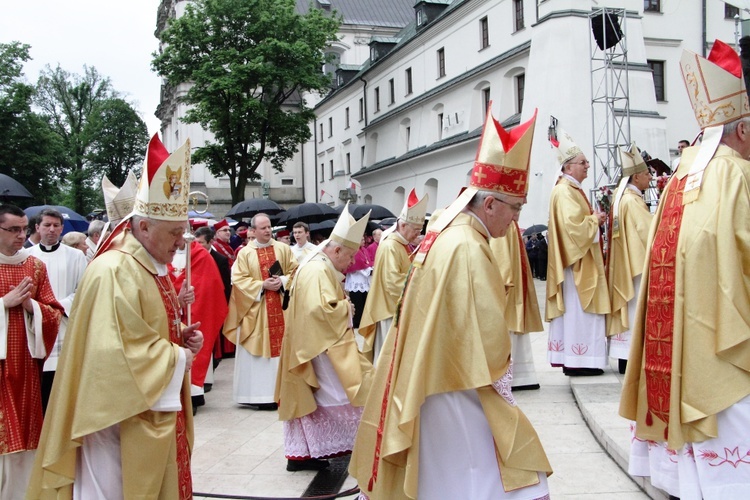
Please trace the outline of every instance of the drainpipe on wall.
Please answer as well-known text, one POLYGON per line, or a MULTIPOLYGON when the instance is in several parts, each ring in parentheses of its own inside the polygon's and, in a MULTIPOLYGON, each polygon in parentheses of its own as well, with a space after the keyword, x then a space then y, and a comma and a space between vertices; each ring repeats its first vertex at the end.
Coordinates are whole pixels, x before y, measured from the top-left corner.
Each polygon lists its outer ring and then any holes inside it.
POLYGON ((707 9, 706 0, 702 0, 702 55, 705 59, 706 56, 707 40, 707 9))
POLYGON ((318 177, 317 163, 318 159, 318 140, 317 133, 318 129, 317 124, 317 115, 314 120, 314 133, 313 137, 314 141, 314 162, 315 182, 315 186, 316 192, 315 196, 316 202, 320 202, 320 195, 318 191, 319 182, 318 177))

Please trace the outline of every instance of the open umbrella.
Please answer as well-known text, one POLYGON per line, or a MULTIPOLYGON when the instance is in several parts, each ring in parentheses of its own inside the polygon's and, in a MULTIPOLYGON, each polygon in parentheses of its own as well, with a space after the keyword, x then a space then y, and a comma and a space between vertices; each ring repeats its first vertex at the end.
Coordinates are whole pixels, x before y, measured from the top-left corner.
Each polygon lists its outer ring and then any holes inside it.
POLYGON ((548 229, 546 225, 539 224, 535 224, 525 229, 523 233, 523 236, 531 236, 529 235, 540 233, 547 230, 548 229))
POLYGON ((201 213, 194 210, 190 210, 188 213, 188 217, 191 218, 201 218, 210 219, 215 218, 213 214, 209 212, 205 212, 201 213))
POLYGON ((45 209, 52 209, 61 213, 64 220, 62 235, 72 231, 85 232, 88 230, 89 222, 82 216, 76 212, 64 206, 50 205, 42 205, 29 207, 24 210, 25 214, 30 218, 37 215, 40 212, 45 209))
POLYGON ((283 208, 270 199, 260 198, 252 198, 243 201, 235 205, 227 212, 226 216, 237 219, 245 217, 251 217, 259 213, 264 213, 270 216, 284 212, 284 208, 283 208))
POLYGON ((312 223, 316 223, 331 219, 337 218, 339 214, 335 209, 324 203, 304 203, 290 208, 282 214, 279 220, 279 224, 283 224, 290 226, 298 222, 312 223))
POLYGON ((29 191, 21 184, 10 176, 4 174, 0 174, 0 199, 8 201, 16 199, 29 199, 33 197, 29 191))
MULTIPOLYGON (((372 204, 349 204, 349 212, 355 219, 359 219, 370 212, 370 220, 379 220, 391 217, 395 217, 393 213, 383 206, 372 204)), ((339 215, 343 210, 345 205, 340 205, 334 208, 339 215)))

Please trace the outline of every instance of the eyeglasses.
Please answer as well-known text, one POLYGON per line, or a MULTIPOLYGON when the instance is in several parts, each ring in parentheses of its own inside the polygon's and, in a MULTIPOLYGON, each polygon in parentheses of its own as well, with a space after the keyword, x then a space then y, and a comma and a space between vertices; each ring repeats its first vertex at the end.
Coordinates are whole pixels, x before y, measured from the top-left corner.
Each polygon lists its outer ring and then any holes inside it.
POLYGON ((517 204, 512 204, 503 200, 499 198, 495 198, 497 202, 498 201, 510 207, 515 212, 520 214, 523 209, 523 205, 521 204, 515 205, 517 204))
POLYGON ((20 234, 21 232, 25 233, 28 229, 28 226, 22 227, 16 226, 8 228, 7 228, 0 226, 0 229, 13 234, 16 235, 20 234))
POLYGON ((585 160, 582 160, 574 162, 572 161, 568 162, 568 164, 574 164, 585 165, 590 165, 590 163, 589 161, 584 159, 585 160))

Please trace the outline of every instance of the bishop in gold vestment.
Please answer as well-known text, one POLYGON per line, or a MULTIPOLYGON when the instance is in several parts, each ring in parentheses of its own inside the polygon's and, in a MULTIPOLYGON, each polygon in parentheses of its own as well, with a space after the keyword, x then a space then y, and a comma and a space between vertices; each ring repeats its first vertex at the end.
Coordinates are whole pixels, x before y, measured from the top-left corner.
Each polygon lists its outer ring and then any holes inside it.
POLYGON ((264 409, 275 409, 274 390, 285 327, 285 316, 282 307, 284 288, 288 278, 298 264, 289 245, 277 242, 271 238, 270 220, 266 215, 258 214, 253 219, 257 239, 249 243, 239 251, 236 261, 232 267, 232 291, 229 303, 229 309, 224 325, 223 334, 238 346, 235 362, 234 389, 234 399, 236 403, 259 405, 264 409), (272 276, 269 271, 273 264, 278 261, 282 275, 278 277, 272 276), (275 290, 266 288, 274 280, 281 281, 281 287, 275 290))
POLYGON ((594 375, 602 373, 607 364, 607 351, 605 326, 605 315, 611 312, 599 232, 606 216, 603 212, 594 212, 581 185, 587 174, 590 165, 582 151, 575 145, 567 134, 560 130, 557 141, 558 160, 562 167, 562 173, 551 193, 548 232, 548 257, 545 318, 550 322, 548 349, 548 360, 554 366, 562 366, 565 374, 572 375, 594 375))
POLYGON ((540 332, 544 330, 539 309, 536 291, 529 262, 517 223, 513 221, 504 237, 490 239, 490 246, 505 284, 506 294, 505 319, 511 335, 513 367, 513 375, 512 388, 517 389, 538 389, 539 385, 537 380, 531 347, 530 332, 540 332))
MULTIPOLYGON (((738 57, 733 48, 717 40, 708 60, 685 50, 681 63, 685 82, 699 80, 695 112, 704 132, 702 145, 684 149, 679 166, 662 194, 648 240, 646 264, 633 329, 632 346, 622 393, 620 415, 635 422, 635 437, 631 445, 630 474, 650 477, 653 485, 682 498, 729 499, 750 497, 750 282, 750 154, 750 108, 738 57), (733 110, 735 114, 705 113, 705 103, 733 110), (724 53, 712 63, 716 49, 724 53)), ((695 87, 688 87, 693 100, 695 87)))

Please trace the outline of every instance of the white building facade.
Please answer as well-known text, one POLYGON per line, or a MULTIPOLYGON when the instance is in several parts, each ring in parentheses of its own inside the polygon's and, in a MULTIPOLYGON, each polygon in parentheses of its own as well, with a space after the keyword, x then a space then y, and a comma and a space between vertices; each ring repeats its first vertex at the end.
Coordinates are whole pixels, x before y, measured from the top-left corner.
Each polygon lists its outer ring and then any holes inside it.
MULTIPOLYGON (((684 2, 677 0, 418 0, 414 7, 414 22, 395 37, 372 39, 370 59, 356 73, 348 66, 338 71, 342 85, 317 104, 313 139, 305 148, 305 199, 337 204, 347 199, 382 205, 397 214, 411 188, 430 195, 430 212, 451 203, 467 181, 476 153, 481 128, 489 100, 493 101, 493 115, 508 127, 529 119, 538 110, 533 149, 528 204, 519 218, 522 227, 547 221, 549 194, 560 172, 546 137, 550 115, 573 137, 591 161, 594 155, 594 122, 592 114, 591 51, 593 40, 589 14, 604 7, 626 11, 623 27, 628 56, 629 136, 644 150, 668 164, 680 139, 692 140, 699 132, 682 80, 678 62, 684 49, 707 54, 715 37, 734 45, 735 29, 734 12, 719 0, 684 2)), ((583 187, 591 189, 595 186, 593 170, 583 187)))

